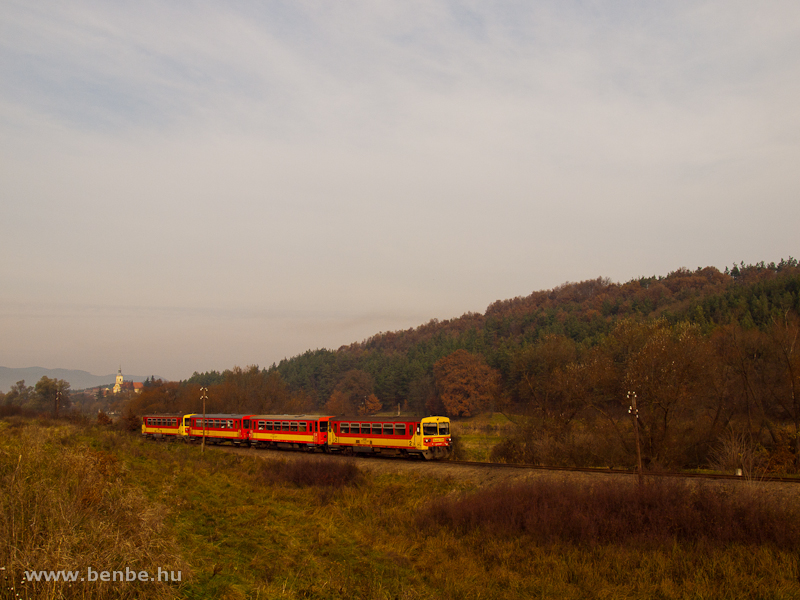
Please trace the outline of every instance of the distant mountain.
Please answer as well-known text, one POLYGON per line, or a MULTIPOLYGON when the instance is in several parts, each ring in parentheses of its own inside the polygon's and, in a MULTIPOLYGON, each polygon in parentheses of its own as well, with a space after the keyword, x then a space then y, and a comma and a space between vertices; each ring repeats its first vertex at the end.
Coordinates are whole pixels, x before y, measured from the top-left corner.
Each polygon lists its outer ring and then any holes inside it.
MULTIPOLYGON (((116 374, 98 376, 82 370, 54 369, 48 369, 40 367, 14 368, 0 367, 0 392, 8 392, 13 385, 20 380, 25 380, 27 386, 33 386, 44 376, 54 379, 62 379, 69 382, 72 390, 80 390, 115 383, 116 374)), ((143 376, 123 374, 126 381, 143 382, 149 376, 143 376)))

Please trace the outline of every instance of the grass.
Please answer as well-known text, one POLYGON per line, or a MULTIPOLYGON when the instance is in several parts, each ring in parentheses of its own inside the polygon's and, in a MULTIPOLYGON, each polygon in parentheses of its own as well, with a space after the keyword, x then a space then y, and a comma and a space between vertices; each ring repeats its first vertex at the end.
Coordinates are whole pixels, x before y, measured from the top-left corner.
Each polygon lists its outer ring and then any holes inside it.
MULTIPOLYGON (((50 586, 26 597, 166 597, 242 599, 303 598, 408 599, 505 598, 800 598, 797 546, 772 539, 730 538, 718 542, 676 535, 674 531, 638 540, 593 534, 584 539, 563 535, 570 527, 554 527, 547 536, 538 536, 536 520, 497 522, 498 514, 524 515, 529 490, 479 489, 469 484, 431 477, 363 473, 356 458, 333 478, 345 483, 328 486, 334 465, 300 455, 274 461, 209 448, 203 456, 197 447, 176 443, 145 442, 134 436, 90 426, 0 420, 0 486, 11 493, 3 497, 0 548, 3 564, 16 570, 135 564, 149 569, 161 564, 184 569, 181 585, 81 587, 50 586), (20 497, 27 509, 49 518, 13 525, 16 537, 7 536, 9 523, 22 517, 20 497), (490 498, 504 498, 509 501, 481 514, 490 498), (447 517, 460 511, 469 516, 467 525, 447 517)), ((566 510, 582 498, 579 487, 568 496, 564 488, 541 487, 537 502, 554 502, 561 496, 572 499, 545 521, 553 526, 573 520, 566 510)), ((611 514, 608 507, 593 520, 605 520, 611 514)), ((787 507, 769 504, 779 512, 787 507)))
POLYGON ((483 462, 489 462, 491 449, 504 440, 508 433, 516 429, 516 425, 502 413, 483 413, 473 417, 451 422, 452 433, 458 438, 461 454, 458 458, 464 460, 483 462))

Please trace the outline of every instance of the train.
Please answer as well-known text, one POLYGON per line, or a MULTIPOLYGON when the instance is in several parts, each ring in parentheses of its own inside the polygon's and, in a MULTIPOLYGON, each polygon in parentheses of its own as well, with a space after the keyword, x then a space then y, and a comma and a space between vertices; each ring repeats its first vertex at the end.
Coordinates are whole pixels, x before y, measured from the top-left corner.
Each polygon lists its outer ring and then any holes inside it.
POLYGON ((205 439, 207 443, 262 448, 283 448, 330 453, 395 456, 431 460, 448 459, 453 451, 449 418, 440 416, 416 417, 345 416, 317 415, 209 414, 186 414, 149 414, 142 417, 141 434, 148 439, 172 439, 195 443, 205 439))

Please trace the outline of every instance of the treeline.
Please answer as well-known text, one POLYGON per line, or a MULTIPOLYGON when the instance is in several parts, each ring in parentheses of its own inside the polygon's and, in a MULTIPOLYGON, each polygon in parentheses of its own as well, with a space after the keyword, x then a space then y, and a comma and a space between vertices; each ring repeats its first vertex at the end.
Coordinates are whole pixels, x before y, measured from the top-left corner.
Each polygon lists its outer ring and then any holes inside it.
POLYGON ((0 407, 14 407, 35 413, 49 412, 56 416, 67 411, 72 407, 70 386, 69 382, 62 379, 57 379, 44 376, 33 386, 27 386, 25 380, 20 380, 13 385, 8 393, 0 393, 0 407))
POLYGON ((188 381, 152 386, 130 404, 135 412, 200 411, 200 387, 208 387, 207 411, 371 413, 380 410, 469 416, 483 410, 501 410, 521 416, 519 435, 496 450, 496 459, 557 464, 630 465, 635 458, 628 394, 637 394, 645 460, 651 467, 698 466, 724 461, 721 440, 746 439, 749 454, 774 468, 788 468, 800 459, 800 380, 800 349, 797 345, 800 309, 800 269, 793 258, 776 263, 740 264, 722 272, 712 267, 678 270, 663 277, 647 277, 620 284, 599 278, 490 304, 485 314, 469 313, 455 320, 433 321, 414 329, 383 333, 336 350, 313 350, 265 369, 256 367, 195 374, 188 381))

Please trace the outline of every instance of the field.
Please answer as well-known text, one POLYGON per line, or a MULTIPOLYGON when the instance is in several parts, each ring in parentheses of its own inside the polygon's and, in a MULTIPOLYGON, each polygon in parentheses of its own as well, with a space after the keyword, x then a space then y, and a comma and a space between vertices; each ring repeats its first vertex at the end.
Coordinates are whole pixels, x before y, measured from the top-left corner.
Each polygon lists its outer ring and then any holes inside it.
POLYGON ((561 479, 505 484, 500 489, 466 479, 425 473, 422 462, 410 472, 366 468, 373 461, 362 459, 332 461, 295 453, 230 452, 175 443, 146 442, 133 435, 86 424, 14 419, 0 420, 0 534, 1 598, 321 598, 407 599, 488 598, 800 598, 800 514, 796 497, 778 496, 757 485, 724 488, 650 486, 642 493, 628 483, 578 485, 561 479), (74 570, 84 574, 88 568, 112 571, 163 569, 182 576, 180 582, 27 582, 25 570, 74 570))

